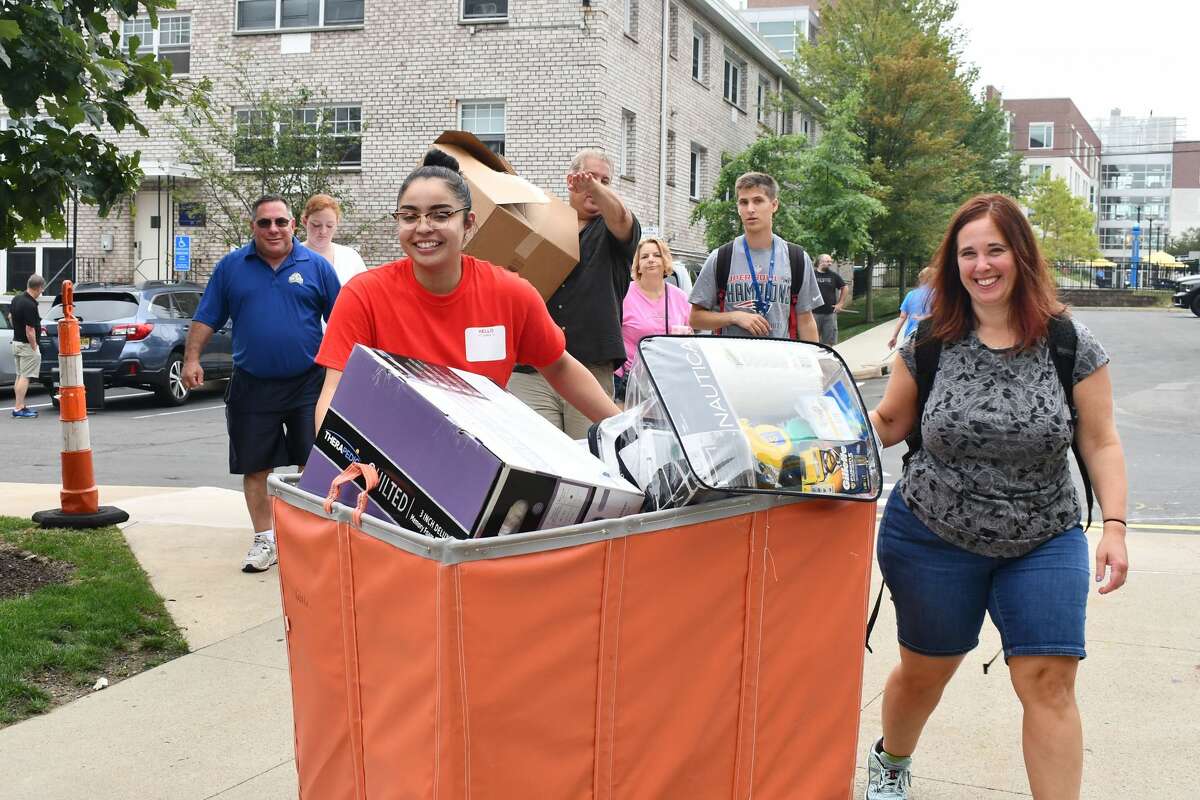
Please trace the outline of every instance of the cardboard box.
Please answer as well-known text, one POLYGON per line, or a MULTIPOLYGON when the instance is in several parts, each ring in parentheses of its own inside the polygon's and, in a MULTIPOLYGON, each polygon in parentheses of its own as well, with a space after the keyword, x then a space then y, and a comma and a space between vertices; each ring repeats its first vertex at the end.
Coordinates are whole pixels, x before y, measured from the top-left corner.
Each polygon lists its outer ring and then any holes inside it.
POLYGON ((577 213, 568 204, 518 176, 507 161, 492 151, 470 132, 446 131, 435 141, 434 146, 455 157, 471 191, 477 227, 465 246, 466 253, 516 271, 536 288, 545 300, 549 298, 579 261, 577 213))
MULTIPOLYGON (((560 527, 639 512, 644 499, 641 491, 608 470, 604 464, 517 399, 485 377, 355 345, 298 486, 324 497, 334 477, 353 461, 371 462, 380 472, 380 485, 370 493, 367 513, 428 536, 466 538, 560 527)), ((344 486, 341 501, 350 505, 358 490, 344 486)))

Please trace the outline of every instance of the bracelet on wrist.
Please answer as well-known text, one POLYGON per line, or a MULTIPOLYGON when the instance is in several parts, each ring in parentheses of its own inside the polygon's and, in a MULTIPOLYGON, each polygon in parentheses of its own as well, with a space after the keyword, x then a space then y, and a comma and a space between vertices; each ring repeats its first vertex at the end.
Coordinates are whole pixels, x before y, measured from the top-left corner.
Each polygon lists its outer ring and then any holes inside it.
POLYGON ((1105 523, 1113 522, 1120 523, 1122 526, 1127 527, 1126 520, 1117 518, 1106 518, 1102 521, 1105 523))

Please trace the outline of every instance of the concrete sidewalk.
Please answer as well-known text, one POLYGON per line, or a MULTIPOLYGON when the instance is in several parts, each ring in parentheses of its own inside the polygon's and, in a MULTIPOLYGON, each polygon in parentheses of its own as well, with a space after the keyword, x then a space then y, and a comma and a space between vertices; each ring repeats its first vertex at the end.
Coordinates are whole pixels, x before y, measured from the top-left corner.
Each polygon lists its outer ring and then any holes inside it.
MULTIPOLYGON (((132 515, 124 535, 185 634, 192 653, 38 717, 0 730, 0 797, 4 800, 131 800, 282 800, 296 797, 289 683, 276 571, 250 576, 237 571, 249 539, 249 524, 240 493, 214 488, 104 487, 100 501, 121 506, 132 515)), ((1200 533, 1133 524, 1129 540, 1134 570, 1127 587, 1111 597, 1092 596, 1089 605, 1089 658, 1081 665, 1079 690, 1086 736, 1084 798, 1179 800, 1195 796, 1191 767, 1200 733, 1200 624, 1200 533)), ((1019 709, 1002 659, 985 676, 980 666, 998 650, 998 636, 989 623, 980 647, 967 659, 927 729, 915 767, 917 800, 1030 797, 1021 758, 1019 709)), ((857 798, 863 786, 862 752, 877 736, 882 687, 897 656, 892 608, 885 602, 872 640, 876 653, 866 657, 857 798)), ((58 504, 58 486, 0 483, 0 510, 21 517, 58 504)), ((890 324, 839 346, 856 372, 873 356, 883 360, 890 324)))

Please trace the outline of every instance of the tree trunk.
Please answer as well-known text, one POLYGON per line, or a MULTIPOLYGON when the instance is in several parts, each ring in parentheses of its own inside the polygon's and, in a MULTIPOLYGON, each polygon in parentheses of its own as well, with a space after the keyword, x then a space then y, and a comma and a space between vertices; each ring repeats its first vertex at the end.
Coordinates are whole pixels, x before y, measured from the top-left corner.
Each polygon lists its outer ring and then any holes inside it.
POLYGON ((905 294, 907 281, 906 282, 907 260, 907 256, 901 256, 900 262, 899 281, 899 297, 902 302, 905 294))

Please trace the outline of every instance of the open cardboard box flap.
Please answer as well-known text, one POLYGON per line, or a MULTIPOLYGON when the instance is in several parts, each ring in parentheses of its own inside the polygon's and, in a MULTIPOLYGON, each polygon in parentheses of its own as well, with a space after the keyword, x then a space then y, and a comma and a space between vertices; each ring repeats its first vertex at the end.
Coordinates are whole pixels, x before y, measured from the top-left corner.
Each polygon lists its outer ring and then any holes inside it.
POLYGON ((509 163, 491 150, 470 132, 446 131, 434 141, 434 146, 456 158, 472 192, 473 208, 476 215, 476 229, 467 242, 465 250, 470 254, 516 271, 531 282, 545 300, 551 296, 579 261, 577 215, 570 206, 517 175, 509 163))

